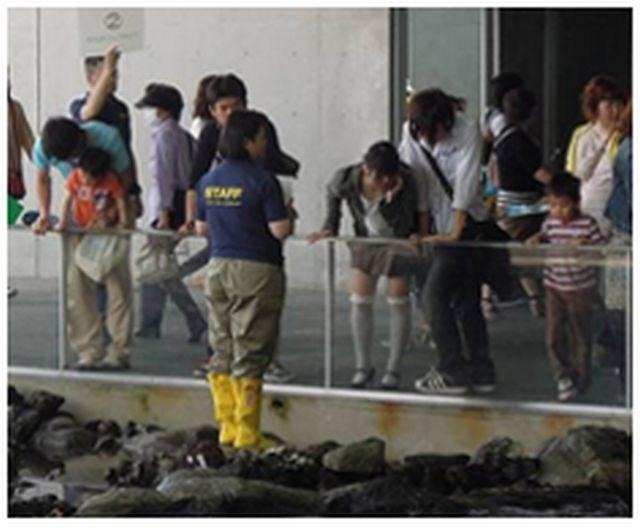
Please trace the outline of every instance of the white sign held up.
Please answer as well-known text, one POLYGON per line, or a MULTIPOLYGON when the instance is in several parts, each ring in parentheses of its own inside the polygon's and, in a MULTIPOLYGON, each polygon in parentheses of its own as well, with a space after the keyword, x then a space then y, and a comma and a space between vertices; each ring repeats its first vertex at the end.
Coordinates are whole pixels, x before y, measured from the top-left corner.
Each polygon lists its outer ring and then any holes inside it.
POLYGON ((109 46, 117 45, 121 51, 132 51, 141 50, 144 45, 144 13, 142 9, 122 9, 115 8, 111 9, 78 9, 80 42, 80 51, 82 55, 102 54, 109 46))

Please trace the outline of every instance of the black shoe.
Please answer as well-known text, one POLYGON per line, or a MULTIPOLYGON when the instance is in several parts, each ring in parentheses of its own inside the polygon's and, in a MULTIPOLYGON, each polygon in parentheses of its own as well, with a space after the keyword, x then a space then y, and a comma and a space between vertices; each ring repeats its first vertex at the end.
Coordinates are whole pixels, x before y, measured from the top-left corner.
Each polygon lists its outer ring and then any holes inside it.
POLYGON ((134 332, 134 336, 140 338, 147 338, 160 339, 160 327, 143 327, 134 332))
POLYGON ((400 376, 398 372, 386 370, 381 380, 381 388, 385 390, 394 390, 398 389, 399 385, 400 376))
POLYGON ((496 376, 493 364, 486 364, 488 365, 473 370, 471 374, 471 386, 475 393, 486 394, 493 393, 496 388, 496 376))
POLYGON ((350 388, 363 388, 369 383, 373 380, 375 373, 375 368, 370 368, 368 369, 358 369, 355 371, 350 383, 350 388))
POLYGON ((204 327, 190 333, 190 335, 187 341, 190 344, 199 343, 203 334, 207 331, 207 326, 204 326, 204 327))

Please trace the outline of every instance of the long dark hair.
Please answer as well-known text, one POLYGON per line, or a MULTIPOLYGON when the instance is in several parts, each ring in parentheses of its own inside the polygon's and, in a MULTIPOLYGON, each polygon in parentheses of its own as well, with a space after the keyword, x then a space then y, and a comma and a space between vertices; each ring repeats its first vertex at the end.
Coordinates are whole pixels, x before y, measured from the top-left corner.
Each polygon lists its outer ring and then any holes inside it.
POLYGON ((210 119, 211 116, 208 107, 206 92, 207 85, 217 77, 216 75, 212 74, 201 79, 198 85, 197 92, 194 101, 194 107, 192 115, 192 118, 210 119))

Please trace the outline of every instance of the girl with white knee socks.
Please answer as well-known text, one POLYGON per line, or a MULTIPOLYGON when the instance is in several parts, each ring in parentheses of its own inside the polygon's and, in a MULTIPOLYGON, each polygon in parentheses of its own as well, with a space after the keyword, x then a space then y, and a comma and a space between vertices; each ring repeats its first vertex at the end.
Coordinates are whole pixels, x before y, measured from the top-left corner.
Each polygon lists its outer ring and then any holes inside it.
MULTIPOLYGON (((397 151, 391 143, 384 141, 375 144, 368 149, 363 162, 340 169, 327 186, 327 217, 322 229, 310 235, 309 240, 314 242, 322 238, 338 235, 340 225, 342 200, 346 201, 354 222, 354 232, 357 237, 407 239, 418 231, 417 195, 414 177, 409 167, 400 162, 397 151)), ((374 324, 373 306, 377 284, 381 276, 387 277, 387 300, 390 311, 389 343, 390 353, 381 382, 382 389, 394 389, 398 387, 400 361, 410 337, 411 310, 409 299, 409 272, 406 258, 415 251, 408 245, 361 242, 349 243, 352 270, 351 293, 351 324, 354 343, 355 361, 355 371, 350 386, 361 389, 374 380, 375 370, 372 363, 374 324)))

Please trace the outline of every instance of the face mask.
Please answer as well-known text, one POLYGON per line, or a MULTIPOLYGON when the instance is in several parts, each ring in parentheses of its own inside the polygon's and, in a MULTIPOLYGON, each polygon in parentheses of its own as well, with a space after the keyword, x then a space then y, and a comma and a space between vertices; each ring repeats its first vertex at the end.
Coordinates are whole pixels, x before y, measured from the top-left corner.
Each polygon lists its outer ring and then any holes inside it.
POLYGON ((157 124, 158 120, 155 108, 144 108, 143 111, 143 116, 146 123, 151 126, 157 124))

